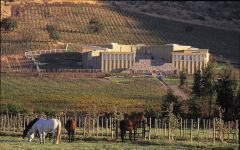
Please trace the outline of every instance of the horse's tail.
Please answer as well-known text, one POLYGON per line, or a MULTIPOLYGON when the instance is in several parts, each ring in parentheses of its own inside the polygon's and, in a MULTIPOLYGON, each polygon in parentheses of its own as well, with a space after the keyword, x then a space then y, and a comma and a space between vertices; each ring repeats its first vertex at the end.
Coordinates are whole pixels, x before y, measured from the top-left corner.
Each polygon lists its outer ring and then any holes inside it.
POLYGON ((58 120, 57 132, 57 136, 55 137, 57 137, 56 141, 57 139, 56 143, 58 144, 59 141, 60 143, 61 137, 61 122, 62 121, 58 120))

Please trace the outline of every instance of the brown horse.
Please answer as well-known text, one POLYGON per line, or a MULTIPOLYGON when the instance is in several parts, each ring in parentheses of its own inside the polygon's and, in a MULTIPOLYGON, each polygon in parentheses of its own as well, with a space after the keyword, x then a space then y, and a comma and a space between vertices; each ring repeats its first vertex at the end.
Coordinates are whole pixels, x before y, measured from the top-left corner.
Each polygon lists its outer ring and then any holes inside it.
MULTIPOLYGON (((134 116, 130 119, 126 118, 123 119, 125 120, 121 120, 120 123, 121 136, 122 142, 123 142, 126 136, 126 131, 129 131, 129 138, 131 142, 133 142, 132 139, 132 132, 136 130, 134 129, 137 129, 139 123, 143 121, 144 123, 145 121, 145 117, 143 113, 139 113, 139 114, 134 116)), ((135 140, 135 136, 134 137, 134 142, 135 140)), ((135 135, 135 133, 133 134, 135 135)))
POLYGON ((77 126, 76 120, 74 119, 69 119, 66 121, 65 128, 66 129, 68 133, 68 137, 69 143, 74 141, 74 138, 75 130, 77 126))

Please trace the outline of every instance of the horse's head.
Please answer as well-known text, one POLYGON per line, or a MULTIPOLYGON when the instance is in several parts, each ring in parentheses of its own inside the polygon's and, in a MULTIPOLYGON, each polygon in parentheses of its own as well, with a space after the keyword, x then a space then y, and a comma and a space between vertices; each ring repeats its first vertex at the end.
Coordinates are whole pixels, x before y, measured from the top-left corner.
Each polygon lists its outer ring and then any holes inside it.
POLYGON ((140 122, 143 121, 145 121, 145 118, 144 113, 139 113, 136 120, 140 122))
POLYGON ((40 118, 36 118, 33 120, 28 124, 23 132, 23 134, 22 138, 24 139, 27 135, 29 131, 32 127, 39 119, 40 118))
POLYGON ((30 143, 34 137, 35 132, 34 132, 30 129, 28 133, 27 132, 28 140, 30 143))

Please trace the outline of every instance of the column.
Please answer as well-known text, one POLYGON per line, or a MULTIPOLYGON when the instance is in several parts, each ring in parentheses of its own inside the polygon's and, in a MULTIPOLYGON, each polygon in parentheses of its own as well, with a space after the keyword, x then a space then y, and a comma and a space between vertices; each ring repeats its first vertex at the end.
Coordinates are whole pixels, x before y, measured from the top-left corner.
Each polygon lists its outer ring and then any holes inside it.
POLYGON ((176 61, 175 59, 176 63, 176 66, 174 66, 178 69, 179 69, 178 64, 179 64, 178 55, 176 55, 176 61))
POLYGON ((132 66, 132 54, 133 56, 132 52, 130 55, 129 64, 129 68, 133 67, 132 66))
POLYGON ((112 54, 111 53, 109 54, 108 55, 109 60, 108 58, 109 64, 109 72, 111 72, 112 68, 112 57, 111 59, 112 54))
POLYGON ((113 54, 113 62, 114 60, 113 65, 113 69, 116 69, 116 54, 113 54))
POLYGON ((180 55, 180 61, 179 59, 180 66, 180 70, 183 71, 182 68, 182 62, 181 58, 182 60, 182 55, 180 55))
POLYGON ((103 53, 101 56, 101 71, 104 71, 104 66, 103 53))
POLYGON ((105 71, 108 72, 108 64, 107 53, 106 55, 105 59, 106 57, 105 62, 105 71))
POLYGON ((121 62, 121 66, 123 67, 120 68, 124 68, 124 54, 122 54, 121 62))
POLYGON ((190 66, 191 68, 190 62, 191 64, 190 57, 188 55, 189 60, 188 58, 188 67, 187 65, 188 70, 188 74, 191 74, 191 70, 190 66))
POLYGON ((192 70, 191 74, 194 74, 194 64, 195 66, 193 56, 195 55, 192 55, 192 70))
POLYGON ((118 57, 117 63, 118 61, 117 66, 118 70, 120 67, 120 54, 118 54, 117 59, 118 57))

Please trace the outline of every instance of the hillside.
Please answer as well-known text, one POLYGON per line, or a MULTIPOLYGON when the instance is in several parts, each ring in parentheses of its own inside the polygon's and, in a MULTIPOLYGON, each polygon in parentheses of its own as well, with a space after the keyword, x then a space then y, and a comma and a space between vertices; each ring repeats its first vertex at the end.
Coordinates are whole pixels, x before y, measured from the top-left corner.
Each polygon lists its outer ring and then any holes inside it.
POLYGON ((181 22, 151 16, 129 10, 125 10, 118 6, 96 5, 85 3, 73 4, 75 3, 63 3, 37 4, 31 3, 29 4, 12 6, 12 17, 16 18, 19 22, 19 26, 15 31, 8 33, 2 31, 1 35, 1 49, 3 54, 18 53, 22 53, 27 50, 44 49, 48 49, 54 47, 53 42, 49 37, 46 27, 47 24, 53 24, 57 25, 60 32, 61 38, 59 41, 64 42, 87 44, 101 44, 113 42, 116 42, 124 44, 132 44, 143 43, 153 45, 158 45, 168 43, 174 43, 190 45, 201 48, 209 48, 211 53, 216 56, 220 56, 229 59, 238 64, 240 58, 239 51, 239 32, 212 28, 200 25, 189 24, 181 22), (91 18, 98 18, 103 25, 103 31, 100 33, 89 33, 88 29, 88 25, 91 18))
POLYGON ((208 26, 215 28, 226 29, 224 30, 240 31, 240 3, 236 1, 179 1, 150 1, 146 2, 142 1, 113 1, 112 4, 113 5, 135 11, 162 18, 165 18, 170 20, 174 20, 187 23, 208 26))

